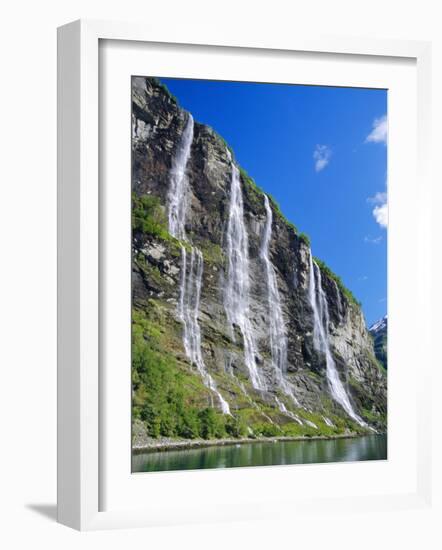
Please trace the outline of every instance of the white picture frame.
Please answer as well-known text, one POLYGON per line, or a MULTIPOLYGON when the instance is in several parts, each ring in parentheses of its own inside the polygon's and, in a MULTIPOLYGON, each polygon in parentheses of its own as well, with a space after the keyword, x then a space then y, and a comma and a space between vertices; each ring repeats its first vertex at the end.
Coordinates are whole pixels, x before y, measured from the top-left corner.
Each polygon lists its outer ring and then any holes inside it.
MULTIPOLYGON (((375 56, 379 58, 411 59, 417 65, 417 159, 419 187, 418 235, 422 243, 429 236, 430 218, 431 184, 428 173, 428 152, 430 148, 429 122, 431 117, 430 88, 430 43, 331 37, 312 38, 296 36, 288 42, 267 44, 265 40, 227 39, 213 44, 203 36, 186 36, 185 30, 172 36, 134 24, 93 21, 78 21, 60 28, 58 36, 58 212, 58 293, 58 519, 60 523, 82 530, 124 527, 163 525, 201 521, 245 519, 260 519, 266 498, 274 503, 277 493, 263 495, 261 501, 251 502, 249 507, 233 507, 227 514, 209 510, 204 502, 193 502, 186 511, 181 504, 167 511, 167 503, 162 507, 120 505, 104 511, 100 486, 104 478, 102 455, 104 447, 100 416, 106 412, 100 381, 102 370, 100 347, 101 324, 100 309, 103 293, 100 283, 102 275, 100 220, 101 202, 99 165, 100 143, 100 41, 123 41, 128 45, 137 43, 229 48, 231 53, 248 51, 295 52, 335 56, 375 56)), ((422 361, 420 379, 414 389, 417 401, 415 418, 416 434, 415 488, 410 491, 393 491, 376 494, 337 496, 336 505, 343 514, 357 503, 363 509, 429 508, 431 501, 431 403, 425 390, 431 375, 431 349, 428 345, 426 361, 422 361)), ((425 325, 431 319, 431 275, 430 252, 425 248, 420 251, 418 276, 421 283, 415 310, 424 320, 418 330, 424 342, 430 333, 425 325)), ((214 472, 180 472, 183 480, 191 480, 192 487, 215 482, 221 475, 214 472)), ((316 510, 330 506, 330 495, 302 499, 303 510, 316 510)), ((280 494, 281 502, 295 505, 286 494, 280 494)), ((256 477, 261 469, 253 468, 247 475, 256 477)), ((246 473, 230 472, 238 481, 246 473)), ((278 470, 281 483, 288 471, 278 470)))

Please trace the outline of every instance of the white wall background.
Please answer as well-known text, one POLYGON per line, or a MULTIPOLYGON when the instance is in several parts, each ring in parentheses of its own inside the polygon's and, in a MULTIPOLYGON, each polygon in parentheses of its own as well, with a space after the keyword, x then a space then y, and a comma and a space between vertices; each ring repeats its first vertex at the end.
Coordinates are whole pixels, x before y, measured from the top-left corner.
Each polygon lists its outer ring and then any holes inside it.
MULTIPOLYGON (((61 2, 18 0, 2 5, 0 113, 1 148, 0 259, 0 366, 2 378, 0 405, 1 476, 0 493, 1 518, 0 543, 4 548, 95 548, 99 545, 110 549, 133 546, 156 549, 225 549, 286 547, 382 549, 387 548, 441 548, 442 534, 435 528, 440 509, 432 513, 398 512, 375 518, 356 513, 346 518, 337 516, 293 518, 292 524, 272 522, 256 524, 249 523, 226 525, 79 534, 55 523, 56 465, 56 100, 56 27, 79 17, 144 21, 149 25, 169 27, 185 24, 189 29, 205 27, 208 33, 233 32, 272 37, 310 30, 312 35, 340 33, 357 36, 433 40, 434 158, 440 157, 439 126, 442 122, 441 108, 436 99, 442 97, 442 32, 437 0, 373 0, 362 2, 351 0, 282 1, 228 0, 213 2, 196 0, 156 2, 145 0, 65 0, 61 2)), ((441 280, 441 222, 434 216, 435 277, 441 280)), ((437 305, 441 304, 440 293, 435 297, 434 336, 438 335, 437 305)), ((441 182, 440 169, 434 161, 434 180, 441 182)), ((434 402, 440 401, 438 384, 433 384, 434 402)), ((441 199, 440 186, 434 201, 435 214, 441 199)), ((438 463, 442 463, 439 440, 435 440, 438 463)), ((440 424, 435 423, 434 433, 440 435, 440 424)), ((435 473, 440 488, 440 473, 435 473)))

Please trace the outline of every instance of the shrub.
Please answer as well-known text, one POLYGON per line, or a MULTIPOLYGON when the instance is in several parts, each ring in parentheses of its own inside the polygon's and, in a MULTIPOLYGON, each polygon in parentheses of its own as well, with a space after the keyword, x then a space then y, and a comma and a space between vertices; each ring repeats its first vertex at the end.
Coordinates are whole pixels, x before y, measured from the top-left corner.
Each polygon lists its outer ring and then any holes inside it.
POLYGON ((269 423, 264 423, 257 425, 254 429, 255 433, 256 433, 265 437, 271 437, 280 436, 282 432, 281 429, 277 425, 269 423))
POLYGON ((149 195, 138 196, 134 194, 132 196, 132 227, 134 231, 139 231, 143 233, 158 237, 164 240, 170 240, 171 238, 167 226, 167 219, 158 197, 149 195))
POLYGON ((236 438, 246 437, 248 435, 248 431, 247 426, 244 421, 240 417, 236 418, 232 417, 228 417, 225 426, 226 431, 228 436, 236 438))
POLYGON ((179 368, 173 356, 161 350, 159 341, 161 330, 156 323, 151 321, 135 310, 133 314, 132 335, 132 367, 133 407, 134 417, 139 416, 145 423, 151 437, 165 436, 170 437, 176 436, 189 437, 198 436, 198 429, 195 425, 197 410, 188 403, 193 397, 186 381, 186 376, 179 368))
POLYGON ((200 428, 200 433, 203 438, 206 439, 220 438, 225 437, 226 433, 225 426, 225 421, 222 415, 218 413, 212 408, 206 408, 199 412, 200 428))

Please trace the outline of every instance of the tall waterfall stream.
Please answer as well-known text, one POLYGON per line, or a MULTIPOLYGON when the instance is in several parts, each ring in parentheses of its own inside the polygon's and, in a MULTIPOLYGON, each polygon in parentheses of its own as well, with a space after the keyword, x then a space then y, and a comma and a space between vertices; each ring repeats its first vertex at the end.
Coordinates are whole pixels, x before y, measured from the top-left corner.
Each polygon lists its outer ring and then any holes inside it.
MULTIPOLYGON (((264 265, 267 284, 268 311, 269 317, 269 336, 272 365, 276 383, 281 389, 293 402, 295 406, 300 407, 300 405, 294 394, 289 382, 286 377, 287 367, 287 350, 288 346, 286 330, 282 309, 280 295, 277 284, 277 279, 274 267, 269 256, 269 246, 272 235, 273 214, 269 202, 267 195, 264 195, 264 202, 266 214, 266 221, 260 251, 260 257, 264 265)), ((276 400, 279 410, 293 419, 300 424, 302 423, 298 416, 287 410, 286 406, 276 396, 276 400)))
POLYGON ((235 339, 234 328, 235 324, 242 334, 244 346, 244 359, 253 387, 258 390, 266 390, 265 382, 258 370, 256 362, 257 350, 254 333, 250 320, 249 291, 250 293, 249 272, 248 237, 244 219, 243 203, 239 171, 232 161, 232 167, 228 223, 226 237, 226 252, 228 260, 228 269, 224 292, 224 307, 231 330, 232 338, 235 339))
MULTIPOLYGON (((196 247, 189 244, 190 252, 189 261, 186 246, 181 244, 181 256, 182 260, 181 269, 180 289, 178 307, 178 315, 183 324, 183 342, 186 354, 189 359, 197 368, 206 386, 217 396, 223 414, 230 414, 230 407, 219 391, 213 378, 209 373, 205 365, 201 349, 201 332, 198 319, 200 303, 203 269, 204 262, 201 251, 196 247)), ((170 184, 168 196, 169 208, 169 231, 171 235, 182 241, 187 241, 185 229, 185 223, 188 204, 188 198, 189 186, 186 174, 186 167, 190 157, 194 125, 193 117, 189 114, 188 119, 179 144, 177 152, 173 160, 170 178, 170 184)))
POLYGON ((309 286, 309 298, 314 316, 314 325, 313 338, 315 349, 325 355, 326 365, 326 374, 332 396, 342 407, 350 417, 360 425, 366 427, 367 425, 356 413, 353 408, 348 395, 338 373, 335 362, 332 355, 329 342, 329 311, 325 293, 322 287, 321 271, 314 261, 310 251, 309 286))

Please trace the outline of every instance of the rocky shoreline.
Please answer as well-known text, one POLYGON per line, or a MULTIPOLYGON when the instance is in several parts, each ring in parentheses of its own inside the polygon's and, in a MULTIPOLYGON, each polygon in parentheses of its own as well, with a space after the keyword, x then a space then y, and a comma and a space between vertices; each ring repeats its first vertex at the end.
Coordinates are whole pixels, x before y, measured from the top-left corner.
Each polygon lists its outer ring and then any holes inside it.
POLYGON ((347 433, 343 434, 337 434, 333 436, 299 436, 295 437, 283 436, 268 437, 246 438, 229 438, 210 440, 199 439, 187 440, 176 440, 165 438, 147 440, 144 444, 133 445, 132 450, 133 454, 140 454, 162 452, 166 451, 195 449, 218 446, 238 445, 256 443, 271 443, 295 441, 330 440, 339 439, 345 439, 362 437, 362 434, 352 433, 347 433))

